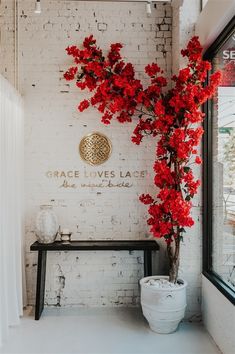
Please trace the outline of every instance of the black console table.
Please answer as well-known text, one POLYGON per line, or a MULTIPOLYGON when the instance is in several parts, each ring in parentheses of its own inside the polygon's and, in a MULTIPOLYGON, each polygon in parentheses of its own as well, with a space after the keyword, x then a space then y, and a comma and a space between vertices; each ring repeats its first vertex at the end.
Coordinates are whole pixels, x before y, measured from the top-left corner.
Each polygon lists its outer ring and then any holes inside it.
POLYGON ((156 251, 159 250, 159 245, 153 240, 130 241, 124 240, 116 241, 95 241, 89 240, 87 241, 71 241, 68 243, 64 243, 61 241, 56 241, 51 244, 41 244, 35 241, 30 247, 30 251, 38 251, 37 279, 36 290, 35 318, 35 320, 39 320, 44 307, 45 280, 46 278, 46 263, 47 251, 104 251, 113 250, 117 251, 128 250, 126 251, 143 250, 144 252, 144 275, 148 276, 152 275, 152 251, 156 251))

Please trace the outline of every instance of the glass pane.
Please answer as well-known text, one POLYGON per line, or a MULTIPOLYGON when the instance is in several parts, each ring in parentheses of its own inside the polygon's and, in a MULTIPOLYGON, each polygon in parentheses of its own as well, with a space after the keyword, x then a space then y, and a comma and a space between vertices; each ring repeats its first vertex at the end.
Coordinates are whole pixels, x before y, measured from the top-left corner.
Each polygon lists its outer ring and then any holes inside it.
POLYGON ((235 289, 235 86, 235 34, 233 34, 226 42, 217 54, 212 63, 213 71, 220 69, 223 71, 223 81, 221 85, 218 89, 217 95, 213 102, 212 139, 213 165, 212 172, 213 184, 212 182, 213 208, 213 226, 212 259, 213 269, 231 288, 235 289))

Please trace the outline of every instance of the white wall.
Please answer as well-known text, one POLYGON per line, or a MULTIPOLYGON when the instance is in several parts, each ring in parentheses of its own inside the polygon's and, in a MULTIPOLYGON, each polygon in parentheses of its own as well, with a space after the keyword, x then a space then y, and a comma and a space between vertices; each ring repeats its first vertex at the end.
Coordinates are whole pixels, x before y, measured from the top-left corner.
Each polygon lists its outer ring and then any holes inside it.
POLYGON ((0 1, 0 73, 15 87, 15 35, 14 31, 15 25, 15 17, 14 0, 0 1))
MULTIPOLYGON (((200 0, 173 1, 174 22, 173 39, 174 48, 172 61, 171 36, 172 11, 169 4, 157 3, 150 18, 146 18, 146 3, 124 3, 57 1, 42 1, 42 14, 38 16, 33 13, 34 1, 21 0, 19 10, 19 47, 21 90, 24 94, 26 103, 25 149, 26 165, 26 239, 28 298, 30 303, 34 303, 37 259, 35 254, 29 252, 29 245, 35 240, 34 227, 35 216, 40 204, 52 203, 63 227, 67 226, 73 231, 76 238, 133 239, 144 238, 148 231, 146 223, 146 207, 138 203, 138 194, 152 191, 152 179, 134 178, 125 179, 134 184, 131 188, 103 190, 78 188, 74 190, 58 188, 64 178, 54 179, 47 178, 45 174, 47 170, 79 170, 82 175, 98 170, 115 170, 116 174, 127 171, 143 170, 151 171, 155 147, 151 140, 138 147, 134 146, 129 139, 134 124, 123 126, 115 122, 110 128, 99 124, 100 115, 94 110, 89 110, 81 114, 77 112, 76 105, 82 99, 87 97, 87 93, 81 93, 62 79, 63 72, 71 63, 70 58, 66 56, 64 49, 68 44, 80 43, 84 36, 93 33, 101 46, 106 49, 111 42, 119 41, 124 43, 123 53, 126 58, 134 63, 140 78, 144 77, 144 65, 156 60, 171 76, 172 63, 178 67, 184 65, 179 56, 180 50, 194 33, 194 25, 199 14, 200 0), (77 147, 82 136, 94 130, 99 130, 111 138, 113 145, 113 154, 105 164, 97 168, 88 167, 81 161, 77 152, 77 147)), ((51 255, 48 260, 48 276, 46 290, 46 300, 48 304, 56 304, 59 296, 61 305, 70 305, 74 304, 99 306, 108 305, 133 305, 139 301, 139 293, 137 281, 143 274, 143 258, 141 252, 135 252, 130 256, 126 253, 72 253, 51 255)), ((187 316, 192 318, 200 313, 201 301, 201 201, 199 196, 194 202, 193 215, 196 221, 195 226, 185 235, 181 250, 180 274, 189 282, 187 316)), ((5 13, 0 19, 0 28, 4 33, 1 44, 1 49, 5 59, 0 64, 0 69, 7 78, 11 70, 7 58, 14 48, 13 31, 7 31, 8 25, 13 19, 12 1, 2 0, 0 9, 5 13)), ((98 178, 82 178, 75 180, 78 186, 88 181, 95 182, 98 178)), ((158 273, 164 272, 166 262, 162 260, 158 273)), ((160 259, 164 258, 163 246, 160 259)), ((200 169, 195 172, 200 176, 200 169)))
MULTIPOLYGON (((217 289, 210 281, 203 276, 202 279, 202 305, 203 320, 207 329, 224 354, 233 354, 235 351, 235 342, 234 338, 235 328, 235 312, 234 307, 217 289)), ((199 17, 196 27, 196 34, 199 35, 201 43, 203 44, 205 50, 210 46, 230 20, 235 15, 235 0, 229 0, 220 1, 212 0, 208 0, 205 7, 199 17)))
MULTIPOLYGON (((26 241, 28 298, 30 303, 34 302, 35 292, 36 254, 29 252, 29 246, 35 239, 35 216, 41 204, 52 204, 62 226, 72 230, 74 239, 142 239, 149 234, 146 222, 146 208, 138 200, 138 195, 151 189, 152 177, 134 176, 124 178, 127 172, 142 171, 152 171, 155 146, 149 138, 140 148, 132 144, 130 138, 135 123, 123 126, 115 122, 108 128, 100 123, 100 115, 92 108, 80 114, 76 108, 79 101, 89 96, 88 92, 81 92, 63 79, 63 73, 72 62, 64 50, 70 44, 80 44, 84 37, 93 33, 101 47, 107 50, 111 42, 120 42, 124 43, 123 54, 126 59, 133 62, 140 78, 144 77, 144 65, 155 60, 171 75, 171 9, 169 5, 158 4, 151 18, 147 18, 145 4, 127 3, 57 1, 42 2, 42 14, 38 16, 33 13, 34 2, 24 0, 20 3, 19 14, 20 37, 19 41, 21 90, 24 95, 26 108, 25 143, 26 168, 25 172, 26 192, 26 241), (78 155, 78 145, 82 137, 93 131, 99 131, 109 137, 113 146, 112 155, 106 163, 97 167, 86 165, 78 155), (64 177, 47 178, 46 171, 59 171, 79 171, 80 178, 67 178, 69 183, 76 183, 76 188, 61 188, 64 177), (130 184, 131 188, 102 188, 82 187, 82 184, 108 182, 109 178, 114 185, 123 181, 130 184), (115 177, 93 176, 98 171, 115 172, 115 177)), ((51 253, 48 258, 48 275, 46 287, 46 303, 52 305, 111 306, 134 305, 139 301, 138 279, 143 276, 143 252, 134 252, 130 255, 126 252, 51 253)))
POLYGON ((173 11, 172 16, 173 17, 172 24, 172 54, 173 58, 172 63, 172 69, 173 73, 177 73, 179 69, 183 67, 186 63, 186 59, 182 57, 180 53, 182 48, 186 48, 185 47, 190 39, 195 33, 195 24, 197 20, 200 13, 201 0, 172 0, 172 7, 173 11))
MULTIPOLYGON (((201 192, 199 189, 199 194, 194 198, 193 203, 192 214, 195 221, 195 226, 187 231, 184 237, 184 242, 182 243, 180 257, 180 268, 179 270, 180 276, 187 280, 189 286, 187 290, 188 316, 196 320, 200 317, 201 303, 201 271, 202 249, 202 205, 201 192)), ((172 0, 172 72, 177 73, 179 69, 185 66, 186 62, 180 53, 181 49, 185 47, 190 39, 194 34, 196 22, 200 12, 200 0, 172 0)), ((201 171, 200 167, 194 167, 194 173, 199 179, 201 175, 201 171)))
POLYGON ((235 14, 235 0, 208 0, 206 4, 197 21, 196 29, 196 33, 199 37, 205 51, 215 40, 224 28, 229 22, 235 14))
POLYGON ((235 310, 234 306, 230 301, 226 299, 208 279, 202 276, 202 304, 203 320, 206 327, 209 332, 223 353, 224 354, 234 354, 235 350, 235 339, 234 335, 235 331, 235 310))

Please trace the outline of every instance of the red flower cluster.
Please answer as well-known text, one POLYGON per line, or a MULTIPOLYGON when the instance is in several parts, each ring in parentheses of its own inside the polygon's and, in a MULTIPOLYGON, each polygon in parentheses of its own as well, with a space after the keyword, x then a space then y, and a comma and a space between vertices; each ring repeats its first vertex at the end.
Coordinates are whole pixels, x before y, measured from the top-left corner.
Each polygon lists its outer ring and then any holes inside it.
POLYGON ((203 132, 202 126, 196 126, 203 121, 204 116, 199 107, 214 94, 221 80, 221 73, 217 72, 212 75, 209 84, 205 84, 207 72, 210 68, 210 63, 202 60, 202 48, 197 37, 193 37, 189 42, 186 49, 181 52, 188 60, 188 65, 172 77, 172 88, 167 91, 163 88, 167 85, 166 77, 162 76, 163 72, 157 64, 153 63, 146 66, 145 71, 151 80, 149 85, 145 90, 140 80, 136 79, 133 64, 124 62, 120 53, 122 47, 120 43, 112 44, 106 58, 97 46, 94 38, 91 36, 84 39, 82 51, 75 46, 67 47, 67 54, 73 56, 76 67, 71 67, 64 75, 66 80, 76 79, 77 88, 83 89, 88 88, 93 94, 91 98, 80 103, 78 108, 81 112, 91 105, 96 107, 102 115, 102 122, 108 125, 114 116, 119 122, 130 122, 133 116, 138 112, 138 121, 133 133, 132 140, 135 144, 139 145, 145 135, 151 135, 157 138, 156 145, 156 161, 154 165, 155 176, 154 183, 160 190, 154 198, 148 194, 140 196, 140 202, 149 205, 149 216, 148 222, 151 231, 155 237, 164 237, 168 245, 173 241, 180 242, 185 227, 191 227, 194 223, 190 214, 192 205, 191 200, 197 191, 201 181, 195 179, 190 165, 194 163, 200 164, 202 159, 196 154, 203 132))
POLYGON ((190 64, 191 67, 196 66, 198 62, 201 62, 202 60, 202 49, 203 49, 200 44, 198 37, 194 36, 189 42, 186 49, 181 50, 181 53, 183 57, 188 57, 190 64))
POLYGON ((173 241, 173 238, 179 237, 177 229, 180 224, 181 232, 182 232, 184 227, 191 227, 194 223, 192 218, 190 215, 191 206, 191 202, 184 199, 181 192, 174 189, 168 188, 163 188, 157 196, 161 202, 157 203, 152 203, 149 208, 149 213, 151 217, 148 220, 148 224, 151 225, 151 229, 150 229, 154 236, 158 238, 165 237, 166 242, 169 243, 173 241))
POLYGON ((81 101, 78 107, 79 111, 81 112, 88 108, 90 104, 89 105, 89 101, 85 99, 84 101, 83 99, 82 103, 81 101))
POLYGON ((64 78, 68 81, 72 80, 74 79, 78 69, 77 67, 73 67, 69 68, 67 72, 64 74, 64 78))
POLYGON ((90 99, 88 104, 86 100, 78 106, 78 110, 82 111, 91 105, 96 107, 102 114, 102 123, 109 124, 111 119, 115 116, 119 122, 130 122, 135 111, 135 109, 139 101, 137 101, 138 94, 143 91, 142 84, 135 77, 134 67, 129 63, 125 64, 120 55, 121 43, 116 43, 111 45, 107 58, 104 57, 102 51, 97 47, 95 38, 91 36, 84 40, 83 45, 85 49, 81 50, 74 46, 66 48, 68 54, 74 57, 75 64, 79 64, 79 71, 77 67, 75 72, 73 67, 69 69, 64 75, 65 80, 70 80, 74 79, 76 74, 76 83, 77 87, 83 90, 87 88, 95 93, 90 99))

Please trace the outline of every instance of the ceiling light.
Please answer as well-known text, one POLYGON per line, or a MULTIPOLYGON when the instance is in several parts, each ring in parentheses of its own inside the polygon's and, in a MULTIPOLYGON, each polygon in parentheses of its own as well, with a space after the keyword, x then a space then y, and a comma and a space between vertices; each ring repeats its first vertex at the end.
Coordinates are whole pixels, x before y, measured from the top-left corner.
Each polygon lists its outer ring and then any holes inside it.
POLYGON ((41 4, 40 0, 36 0, 35 6, 35 10, 34 13, 39 14, 41 13, 41 4))
POLYGON ((148 1, 146 5, 146 9, 147 17, 150 17, 152 12, 151 5, 152 1, 148 1))

